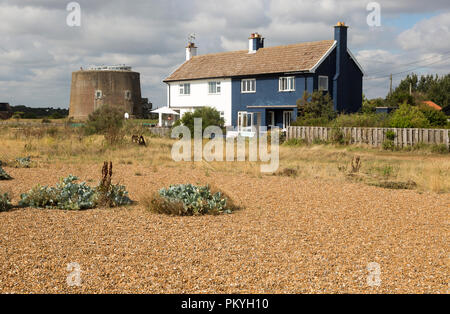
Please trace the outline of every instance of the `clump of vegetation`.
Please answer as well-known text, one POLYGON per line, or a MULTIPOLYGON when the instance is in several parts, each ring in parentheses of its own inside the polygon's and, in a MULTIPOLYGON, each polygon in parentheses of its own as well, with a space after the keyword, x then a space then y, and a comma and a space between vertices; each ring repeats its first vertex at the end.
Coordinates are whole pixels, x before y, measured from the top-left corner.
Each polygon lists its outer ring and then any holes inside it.
POLYGON ((331 97, 328 93, 324 94, 323 92, 319 91, 315 91, 311 94, 305 91, 301 99, 297 100, 298 114, 297 121, 293 123, 293 125, 306 126, 323 126, 328 124, 332 120, 336 118, 336 114, 333 108, 333 102, 331 97))
POLYGON ((441 144, 437 145, 433 145, 431 146, 431 150, 433 153, 444 154, 450 153, 449 152, 449 148, 444 144, 441 144))
POLYGON ((220 114, 221 113, 214 108, 208 107, 204 107, 197 109, 193 113, 189 112, 184 114, 182 118, 174 123, 174 127, 182 125, 188 127, 192 135, 194 134, 194 118, 202 118, 202 133, 209 126, 215 126, 223 128, 225 123, 224 118, 221 118, 220 114))
POLYGON ((132 203, 124 186, 111 184, 112 168, 111 162, 109 168, 107 163, 105 163, 102 170, 103 176, 99 185, 93 188, 89 186, 84 182, 80 183, 75 182, 79 179, 72 175, 62 179, 55 187, 51 187, 38 185, 34 187, 27 193, 21 195, 19 206, 41 208, 51 208, 67 210, 78 210, 91 209, 100 206, 104 206, 113 207, 127 205, 132 203))
POLYGON ((13 178, 2 168, 2 164, 0 160, 0 180, 10 180, 13 178))
POLYGON ((10 198, 8 194, 9 193, 0 193, 0 212, 6 211, 10 209, 12 207, 11 205, 10 198))
POLYGON ((78 210, 94 208, 96 201, 96 195, 95 190, 88 186, 83 182, 79 184, 75 182, 79 179, 74 176, 70 175, 66 178, 62 179, 55 187, 51 187, 38 185, 34 187, 27 193, 22 194, 19 204, 20 206, 42 208, 55 208, 67 210, 78 210))
POLYGON ((116 106, 104 105, 98 109, 91 114, 90 114, 87 122, 85 126, 84 125, 85 134, 89 135, 96 134, 100 134, 104 135, 105 139, 108 143, 112 145, 120 143, 123 139, 124 135, 122 128, 124 123, 124 111, 116 106))
POLYGON ((383 188, 400 190, 405 189, 405 190, 414 189, 418 186, 417 185, 414 181, 410 180, 409 180, 405 182, 389 181, 383 181, 369 184, 371 185, 383 188))
POLYGON ((354 157, 353 158, 351 164, 352 169, 351 172, 354 173, 358 173, 360 171, 362 164, 362 162, 360 156, 356 156, 354 157))
POLYGON ((162 214, 185 216, 193 216, 209 214, 220 214, 225 213, 230 214, 236 208, 231 199, 222 192, 219 191, 215 192, 211 191, 210 186, 195 186, 191 184, 184 185, 172 185, 167 189, 160 189, 152 198, 145 200, 146 205, 151 211, 162 214))
POLYGON ((291 138, 283 143, 283 146, 294 146, 294 147, 298 146, 302 146, 307 144, 305 140, 300 138, 291 138))
POLYGON ((297 177, 298 175, 298 171, 296 169, 290 168, 284 168, 283 170, 279 171, 276 173, 278 176, 293 177, 297 177))
POLYGON ((395 145, 394 141, 396 136, 394 131, 390 130, 389 129, 386 133, 386 138, 382 144, 382 148, 385 150, 389 150, 394 151, 395 149, 395 145))
POLYGON ((121 185, 115 185, 111 183, 112 175, 112 162, 109 163, 105 162, 102 169, 102 179, 96 189, 97 195, 97 204, 101 206, 115 207, 118 206, 128 205, 132 203, 131 199, 128 196, 125 186, 121 185))
POLYGON ((426 128, 430 126, 430 124, 428 120, 423 113, 418 107, 410 105, 404 102, 400 107, 400 108, 396 110, 392 116, 390 123, 391 127, 398 128, 426 128))
POLYGON ((18 168, 30 168, 32 164, 31 159, 31 157, 27 156, 29 157, 22 157, 16 158, 15 163, 15 167, 18 168))

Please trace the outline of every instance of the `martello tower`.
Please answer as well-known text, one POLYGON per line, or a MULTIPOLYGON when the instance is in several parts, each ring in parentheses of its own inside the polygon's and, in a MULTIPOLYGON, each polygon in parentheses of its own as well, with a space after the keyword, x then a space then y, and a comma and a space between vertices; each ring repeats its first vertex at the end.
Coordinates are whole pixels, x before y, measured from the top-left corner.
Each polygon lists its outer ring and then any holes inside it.
POLYGON ((92 67, 87 70, 82 70, 72 73, 71 94, 70 101, 69 116, 79 120, 87 119, 90 114, 103 105, 113 105, 121 108, 131 116, 141 116, 143 103, 147 101, 141 98, 140 74, 132 71, 130 66, 121 65, 119 66, 108 66, 92 67))

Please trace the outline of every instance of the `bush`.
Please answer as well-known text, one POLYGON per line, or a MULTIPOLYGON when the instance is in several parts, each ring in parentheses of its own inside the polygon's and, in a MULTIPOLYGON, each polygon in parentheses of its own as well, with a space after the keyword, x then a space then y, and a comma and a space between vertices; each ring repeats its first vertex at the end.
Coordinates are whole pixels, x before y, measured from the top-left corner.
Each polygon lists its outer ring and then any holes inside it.
POLYGON ((335 127, 332 128, 331 133, 331 142, 335 144, 345 144, 345 137, 343 132, 340 128, 335 126, 335 127))
POLYGON ((449 153, 449 148, 444 144, 441 144, 437 145, 432 145, 431 147, 431 151, 434 153, 442 154, 446 154, 449 153))
POLYGON ((354 114, 342 114, 337 117, 334 122, 336 126, 341 127, 385 127, 389 126, 389 119, 390 119, 388 114, 364 113, 358 113, 354 114))
POLYGON ((12 207, 10 202, 10 198, 8 194, 6 193, 0 193, 0 212, 6 211, 10 209, 12 207))
POLYGON ((42 208, 53 208, 67 210, 77 210, 90 209, 99 206, 104 206, 113 207, 127 205, 133 203, 128 196, 125 186, 111 184, 112 166, 110 162, 110 168, 104 166, 102 170, 106 174, 98 186, 93 188, 89 186, 84 182, 79 184, 75 182, 79 179, 74 176, 70 175, 66 178, 62 179, 55 187, 50 187, 37 185, 28 192, 21 195, 20 206, 42 208))
POLYGON ((390 140, 388 139, 383 142, 382 146, 384 150, 389 150, 394 151, 395 149, 395 144, 393 140, 390 140))
POLYGON ((386 133, 386 139, 390 141, 394 141, 396 136, 394 131, 390 130, 389 129, 386 133))
POLYGON ((193 137, 194 131, 194 118, 202 118, 202 135, 204 131, 208 126, 215 126, 223 128, 225 123, 224 119, 220 117, 220 113, 215 108, 207 107, 201 107, 203 108, 196 109, 193 113, 189 112, 183 115, 183 117, 174 124, 174 127, 181 125, 188 127, 193 137))
POLYGON ((124 110, 119 108, 115 106, 103 105, 98 109, 91 114, 90 114, 87 122, 84 128, 86 135, 98 134, 102 134, 105 138, 111 145, 119 143, 123 138, 123 134, 122 129, 124 122, 124 110))
POLYGON ((173 185, 166 189, 162 189, 154 195, 151 199, 146 201, 148 208, 154 212, 162 214, 185 216, 193 216, 211 214, 232 213, 232 211, 236 209, 231 199, 222 192, 212 192, 209 186, 195 186, 191 184, 184 185, 173 185))
POLYGON ((2 168, 1 164, 2 165, 0 161, 0 180, 10 180, 13 178, 2 168))
POLYGON ((422 108, 421 110, 424 115, 428 121, 431 127, 445 127, 447 124, 447 117, 445 113, 441 111, 433 109, 434 108, 422 108))
POLYGON ((58 183, 56 187, 50 187, 38 185, 34 187, 27 193, 22 194, 19 204, 20 206, 42 208, 55 208, 67 210, 78 210, 95 208, 96 196, 95 190, 88 186, 84 182, 80 184, 75 183, 78 179, 77 177, 70 175, 67 178, 61 179, 60 183, 58 183))
POLYGON ((391 124, 391 127, 398 128, 426 128, 430 126, 429 122, 423 113, 417 107, 413 106, 403 103, 400 108, 396 110, 392 116, 390 124, 391 124))

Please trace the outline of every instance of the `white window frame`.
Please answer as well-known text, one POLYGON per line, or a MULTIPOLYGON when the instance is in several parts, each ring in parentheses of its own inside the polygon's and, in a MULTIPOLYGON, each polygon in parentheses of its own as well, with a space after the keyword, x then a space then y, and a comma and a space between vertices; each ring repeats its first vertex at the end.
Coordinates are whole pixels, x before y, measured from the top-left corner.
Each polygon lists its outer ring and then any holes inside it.
POLYGON ((256 93, 256 79, 242 79, 241 82, 241 93, 256 93))
POLYGON ((211 95, 220 95, 221 93, 221 82, 219 81, 209 81, 208 84, 208 94, 211 95), (210 88, 214 85, 212 84, 215 84, 213 88, 210 88))
POLYGON ((95 93, 95 99, 101 99, 103 96, 103 94, 101 90, 96 90, 95 93))
POLYGON ((329 87, 329 77, 327 76, 318 76, 318 87, 319 91, 327 91, 329 90, 328 85, 329 87), (325 88, 321 88, 321 79, 326 79, 326 86, 325 88))
POLYGON ((280 77, 279 80, 279 92, 290 92, 295 91, 295 76, 287 76, 285 77, 280 77))
POLYGON ((190 85, 192 84, 188 83, 181 83, 183 84, 179 84, 179 95, 184 96, 189 96, 190 94, 190 85), (187 89, 187 93, 186 91, 187 89))
POLYGON ((283 111, 283 129, 287 129, 291 124, 293 115, 293 111, 283 111))

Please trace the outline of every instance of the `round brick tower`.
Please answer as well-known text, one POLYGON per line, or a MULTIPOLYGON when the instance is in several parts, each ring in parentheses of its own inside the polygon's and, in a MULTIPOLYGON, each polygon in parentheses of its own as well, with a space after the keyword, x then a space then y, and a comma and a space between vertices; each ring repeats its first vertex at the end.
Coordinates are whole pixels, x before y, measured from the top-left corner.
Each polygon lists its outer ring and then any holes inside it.
POLYGON ((104 67, 94 67, 87 70, 82 70, 72 73, 71 93, 70 100, 69 117, 81 120, 87 119, 90 114, 103 105, 115 105, 121 108, 131 116, 140 116, 142 112, 143 99, 141 99, 140 74, 136 72, 131 71, 131 67, 123 66, 108 66, 104 67))

